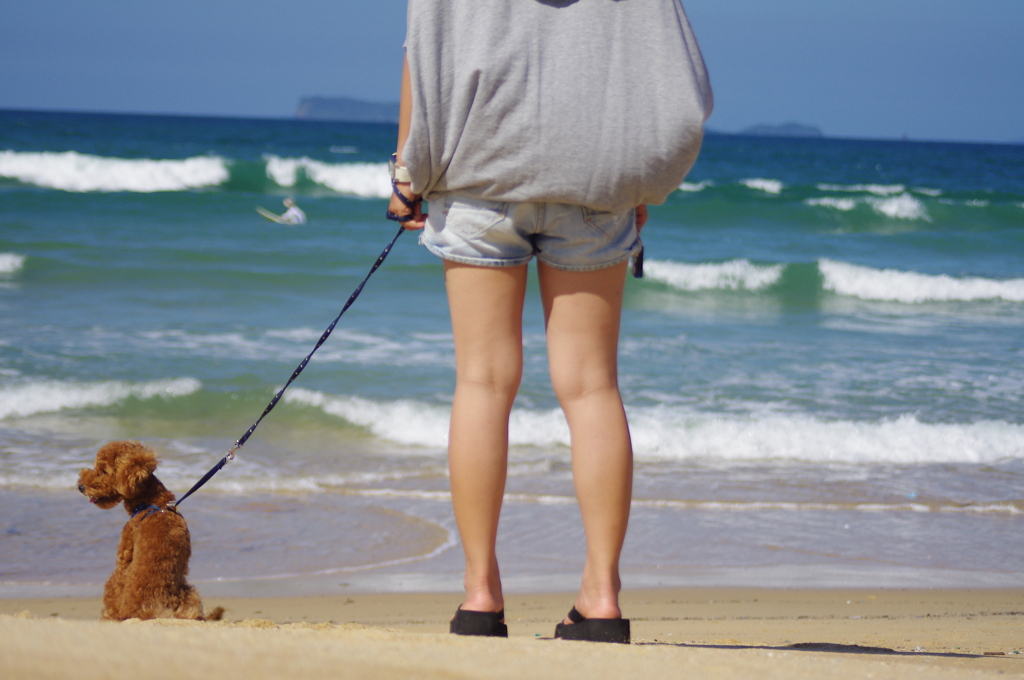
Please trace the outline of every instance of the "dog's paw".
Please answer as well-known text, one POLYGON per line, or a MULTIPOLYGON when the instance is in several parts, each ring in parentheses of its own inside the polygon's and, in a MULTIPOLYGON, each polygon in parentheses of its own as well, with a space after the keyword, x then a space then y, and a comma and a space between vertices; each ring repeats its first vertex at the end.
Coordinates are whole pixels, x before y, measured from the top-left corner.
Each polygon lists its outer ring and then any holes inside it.
POLYGON ((218 606, 206 614, 203 618, 203 620, 208 621, 221 621, 226 610, 222 607, 218 606))

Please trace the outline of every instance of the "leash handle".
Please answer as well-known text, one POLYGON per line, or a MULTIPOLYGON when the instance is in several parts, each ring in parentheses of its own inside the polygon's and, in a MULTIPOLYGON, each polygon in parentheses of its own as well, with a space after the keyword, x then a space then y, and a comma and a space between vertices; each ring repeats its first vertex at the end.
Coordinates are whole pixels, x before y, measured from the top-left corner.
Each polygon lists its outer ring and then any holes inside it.
POLYGON ((183 496, 174 503, 175 508, 179 505, 189 496, 201 487, 231 460, 234 460, 235 452, 243 446, 256 429, 262 420, 272 411, 288 388, 304 369, 314 354, 326 341, 333 331, 342 316, 354 302, 369 279, 384 261, 398 239, 405 232, 405 227, 401 226, 396 234, 381 253, 364 278, 350 296, 341 310, 324 332, 312 350, 298 365, 284 386, 276 393, 260 416, 253 424, 235 443, 225 456, 210 470, 183 496))

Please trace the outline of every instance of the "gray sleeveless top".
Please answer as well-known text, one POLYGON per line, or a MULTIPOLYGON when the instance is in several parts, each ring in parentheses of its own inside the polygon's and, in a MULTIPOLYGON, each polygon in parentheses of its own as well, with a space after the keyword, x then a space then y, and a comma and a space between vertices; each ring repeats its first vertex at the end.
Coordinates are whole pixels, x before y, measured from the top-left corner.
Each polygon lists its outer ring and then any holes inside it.
POLYGON ((696 159, 703 133, 703 123, 712 109, 712 94, 701 54, 679 0, 409 0, 406 51, 412 82, 413 115, 403 158, 413 177, 413 189, 430 199, 448 191, 499 201, 538 201, 577 204, 600 210, 621 211, 643 203, 658 204, 677 188, 696 159))

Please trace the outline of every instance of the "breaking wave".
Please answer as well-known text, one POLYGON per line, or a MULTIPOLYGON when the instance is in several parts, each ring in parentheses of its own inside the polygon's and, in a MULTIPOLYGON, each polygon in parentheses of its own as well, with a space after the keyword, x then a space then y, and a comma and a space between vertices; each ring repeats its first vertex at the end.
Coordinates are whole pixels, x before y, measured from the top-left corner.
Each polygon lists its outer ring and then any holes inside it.
POLYGON ((171 398, 185 396, 201 389, 201 382, 192 378, 181 378, 133 384, 119 381, 84 383, 61 381, 35 381, 0 386, 0 419, 57 412, 66 409, 110 406, 128 398, 147 399, 158 397, 171 398))
MULTIPOLYGON (((913 414, 879 422, 825 421, 802 415, 780 414, 744 417, 697 413, 681 407, 661 406, 628 408, 634 449, 638 459, 659 460, 713 459, 726 461, 785 460, 820 462, 921 464, 926 463, 987 463, 1024 457, 1024 426, 998 421, 952 424, 921 423, 913 414)), ((375 436, 401 444, 441 449, 446 447, 450 409, 413 400, 382 402, 352 397, 334 396, 297 387, 285 395, 284 401, 312 407, 366 428, 375 436)), ((513 409, 508 438, 513 446, 569 447, 569 431, 560 410, 513 409)))
POLYGON ((815 263, 755 264, 744 258, 720 263, 691 264, 660 260, 652 260, 645 264, 645 274, 648 279, 662 283, 682 292, 715 291, 744 291, 750 293, 771 293, 786 289, 814 287, 819 291, 871 301, 917 304, 932 302, 1000 301, 1024 302, 1024 278, 996 279, 977 277, 956 277, 944 274, 928 274, 892 269, 879 269, 822 258, 815 263))
POLYGON ((710 181, 707 180, 696 183, 684 182, 679 186, 679 191, 690 192, 698 192, 702 191, 708 187, 714 184, 710 181))
POLYGON ((73 192, 142 192, 179 191, 220 185, 230 177, 226 161, 218 156, 202 156, 177 160, 129 159, 96 156, 74 152, 26 152, 0 151, 0 176, 41 187, 73 192))
POLYGON ((283 158, 271 155, 265 155, 267 177, 282 187, 294 187, 298 181, 301 173, 312 182, 324 186, 340 193, 369 198, 389 198, 392 190, 385 163, 364 163, 330 164, 305 157, 299 158, 283 158))
POLYGON ((853 210, 859 204, 867 204, 877 213, 893 219, 932 221, 923 202, 906 192, 894 196, 870 196, 862 198, 840 197, 826 197, 808 198, 803 203, 809 206, 824 207, 846 212, 853 210))
POLYGON ((781 181, 772 179, 756 178, 740 180, 739 183, 753 189, 763 191, 770 194, 780 194, 784 186, 781 181))
MULTIPOLYGON (((220 186, 232 181, 248 187, 246 165, 217 156, 200 156, 184 159, 132 159, 97 156, 75 152, 20 152, 0 150, 0 176, 34 186, 71 192, 137 192, 144 193, 193 190, 220 186)), ((286 158, 268 154, 263 157, 266 177, 281 188, 293 188, 303 180, 330 189, 338 193, 370 198, 387 198, 391 192, 386 163, 329 163, 305 157, 286 158)))
POLYGON ((824 288, 837 294, 869 300, 911 303, 988 300, 1004 300, 1014 302, 1024 302, 1024 279, 998 280, 974 277, 957 278, 946 275, 930 275, 891 269, 880 269, 823 259, 818 261, 818 268, 822 275, 824 288))
POLYGON ((9 276, 14 274, 21 270, 25 261, 25 257, 14 253, 0 253, 0 276, 9 276))
POLYGON ((653 280, 660 281, 680 290, 687 291, 709 290, 714 289, 760 291, 778 282, 785 268, 785 265, 756 265, 745 259, 740 259, 722 263, 686 264, 667 261, 652 260, 645 264, 645 274, 653 280))
POLYGON ((822 191, 861 192, 865 192, 881 196, 888 196, 905 193, 905 186, 901 184, 891 185, 869 184, 842 185, 830 184, 817 184, 817 188, 822 191))

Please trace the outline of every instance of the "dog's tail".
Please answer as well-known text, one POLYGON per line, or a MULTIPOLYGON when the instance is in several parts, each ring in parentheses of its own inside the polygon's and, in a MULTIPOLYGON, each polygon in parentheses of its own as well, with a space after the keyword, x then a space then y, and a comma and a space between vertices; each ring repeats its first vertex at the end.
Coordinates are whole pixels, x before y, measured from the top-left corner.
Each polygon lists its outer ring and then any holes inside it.
POLYGON ((217 606, 203 617, 203 620, 208 621, 221 621, 223 617, 225 610, 223 607, 217 606))

